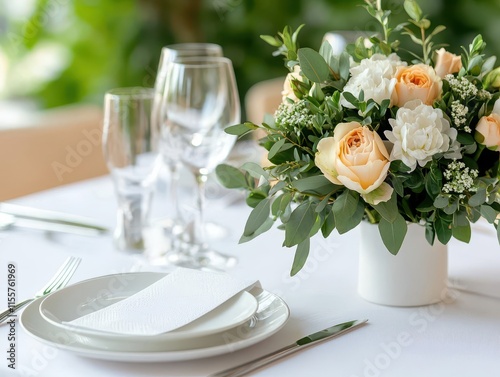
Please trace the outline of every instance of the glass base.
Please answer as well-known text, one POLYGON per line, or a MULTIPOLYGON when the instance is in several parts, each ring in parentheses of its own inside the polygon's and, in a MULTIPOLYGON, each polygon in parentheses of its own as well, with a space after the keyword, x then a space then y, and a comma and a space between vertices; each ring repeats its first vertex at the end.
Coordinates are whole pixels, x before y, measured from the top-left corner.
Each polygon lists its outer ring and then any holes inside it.
MULTIPOLYGON (((146 255, 150 264, 157 266, 176 266, 211 271, 216 271, 220 272, 225 271, 233 267, 237 264, 237 258, 229 255, 223 254, 214 250, 204 249, 193 253, 192 251, 188 253, 181 251, 176 252, 172 251, 167 252, 161 255, 146 255)), ((196 246, 191 246, 195 249, 199 247, 196 246)))

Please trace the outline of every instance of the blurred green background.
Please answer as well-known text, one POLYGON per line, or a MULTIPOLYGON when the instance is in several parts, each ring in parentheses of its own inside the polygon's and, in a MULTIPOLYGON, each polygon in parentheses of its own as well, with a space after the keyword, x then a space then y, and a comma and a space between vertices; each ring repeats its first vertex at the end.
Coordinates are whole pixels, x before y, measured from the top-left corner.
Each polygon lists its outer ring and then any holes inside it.
MULTIPOLYGON (((361 0, 137 0, 3 0, 0 5, 0 99, 34 101, 40 109, 75 103, 101 103, 104 92, 109 88, 134 85, 153 86, 161 47, 172 43, 189 42, 211 42, 221 44, 227 57, 233 60, 242 99, 250 86, 259 81, 287 74, 280 59, 271 56, 273 49, 259 38, 260 34, 275 34, 286 25, 296 27, 302 23, 306 24, 299 38, 300 45, 318 48, 325 32, 335 30, 374 30, 374 23, 361 6, 361 0)), ((449 50, 459 54, 461 44, 468 44, 477 33, 481 33, 488 44, 487 53, 500 56, 500 0, 420 0, 419 3, 434 25, 445 24, 448 28, 437 40, 450 44, 449 50)), ((383 0, 383 4, 390 7, 397 22, 407 20, 402 7, 403 0, 383 0)))

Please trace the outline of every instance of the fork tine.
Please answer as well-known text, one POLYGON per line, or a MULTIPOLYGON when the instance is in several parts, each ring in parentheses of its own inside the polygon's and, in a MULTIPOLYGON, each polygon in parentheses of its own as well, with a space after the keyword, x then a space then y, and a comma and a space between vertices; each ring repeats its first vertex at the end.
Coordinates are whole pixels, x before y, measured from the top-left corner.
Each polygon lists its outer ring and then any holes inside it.
POLYGON ((51 292, 56 287, 60 287, 60 282, 70 279, 74 273, 81 260, 80 258, 74 257, 69 257, 47 284, 37 293, 37 296, 42 296, 47 294, 51 292), (68 277, 68 272, 70 274, 68 277))
POLYGON ((79 258, 74 261, 72 265, 68 267, 66 273, 61 279, 58 284, 53 287, 52 287, 51 291, 60 289, 61 288, 67 285, 76 271, 79 265, 81 260, 79 258))

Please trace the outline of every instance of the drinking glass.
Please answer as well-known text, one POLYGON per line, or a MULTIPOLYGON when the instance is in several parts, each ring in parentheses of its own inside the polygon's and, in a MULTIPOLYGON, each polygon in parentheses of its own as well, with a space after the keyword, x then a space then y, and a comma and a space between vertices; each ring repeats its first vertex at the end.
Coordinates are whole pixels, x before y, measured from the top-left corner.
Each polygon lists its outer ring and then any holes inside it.
POLYGON ((206 240, 204 218, 205 185, 208 176, 220 162, 226 159, 237 138, 224 132, 225 128, 240 122, 240 103, 231 60, 221 57, 180 57, 168 63, 166 84, 163 98, 161 118, 163 123, 161 129, 163 141, 169 154, 176 157, 193 175, 197 184, 197 196, 193 226, 186 229, 184 233, 188 238, 185 243, 182 258, 179 264, 187 265, 191 267, 210 266, 223 269, 235 265, 236 258, 224 255, 210 248, 206 240))
POLYGON ((159 159, 151 122, 154 93, 153 89, 138 87, 130 87, 113 89, 105 93, 104 104, 103 149, 106 162, 111 174, 113 181, 118 203, 117 220, 114 236, 116 247, 122 250, 133 250, 138 251, 144 249, 144 240, 143 233, 148 224, 148 218, 154 185, 159 168, 159 159))
POLYGON ((209 43, 181 43, 177 44, 168 45, 162 48, 157 75, 155 82, 155 97, 153 105, 153 123, 155 128, 155 132, 159 135, 159 149, 162 156, 163 165, 166 168, 169 180, 166 194, 167 208, 170 212, 168 218, 162 221, 162 227, 168 242, 162 246, 169 252, 171 257, 178 246, 177 238, 181 236, 185 226, 181 214, 177 192, 178 188, 180 162, 178 158, 168 152, 168 148, 162 140, 160 130, 162 122, 160 118, 162 98, 164 94, 168 63, 179 57, 200 57, 204 56, 213 57, 222 57, 223 53, 220 45, 209 43))

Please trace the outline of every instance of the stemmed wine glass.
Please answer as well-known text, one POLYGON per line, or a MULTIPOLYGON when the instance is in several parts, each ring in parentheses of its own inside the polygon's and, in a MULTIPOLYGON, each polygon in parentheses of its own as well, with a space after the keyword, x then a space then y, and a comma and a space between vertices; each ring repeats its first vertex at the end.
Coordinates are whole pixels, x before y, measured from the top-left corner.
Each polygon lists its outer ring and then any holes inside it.
POLYGON ((195 211, 195 218, 193 229, 188 229, 189 240, 184 244, 183 258, 179 263, 191 267, 208 266, 223 269, 235 264, 236 258, 213 251, 206 242, 203 211, 205 198, 204 189, 208 174, 227 157, 236 140, 235 136, 225 133, 225 128, 240 122, 240 103, 231 60, 221 57, 179 57, 168 64, 167 76, 162 105, 162 118, 161 139, 166 144, 168 153, 178 159, 193 175, 196 181, 198 194, 195 211))
POLYGON ((103 146, 104 156, 112 177, 118 202, 117 222, 114 236, 116 245, 120 250, 141 251, 145 248, 143 235, 147 224, 154 184, 158 173, 159 161, 151 120, 154 92, 151 88, 134 87, 111 89, 105 94, 104 107, 103 146))
POLYGON ((168 45, 162 48, 154 90, 155 94, 153 105, 153 124, 159 140, 159 150, 162 156, 163 164, 167 171, 168 177, 166 199, 169 212, 168 218, 162 221, 162 227, 165 238, 169 241, 165 246, 170 257, 173 257, 178 247, 178 239, 184 230, 184 224, 179 207, 179 202, 177 193, 179 177, 179 168, 180 162, 178 158, 169 153, 168 146, 166 146, 161 137, 161 106, 167 75, 167 71, 168 63, 180 57, 223 57, 222 46, 211 43, 181 43, 177 44, 168 45))

